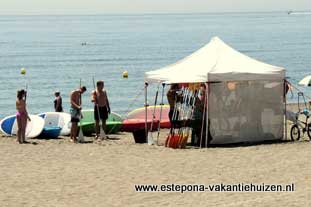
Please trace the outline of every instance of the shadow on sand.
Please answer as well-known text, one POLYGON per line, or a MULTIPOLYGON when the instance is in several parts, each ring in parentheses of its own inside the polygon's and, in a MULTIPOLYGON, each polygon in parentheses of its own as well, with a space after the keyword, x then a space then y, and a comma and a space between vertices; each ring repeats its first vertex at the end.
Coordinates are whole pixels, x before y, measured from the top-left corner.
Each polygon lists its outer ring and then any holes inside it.
MULTIPOLYGON (((253 142, 244 142, 229 144, 210 144, 207 148, 230 148, 247 147, 253 146, 268 145, 285 144, 292 144, 297 143, 297 142, 289 140, 265 140, 267 141, 253 142)), ((197 149, 201 147, 196 147, 189 145, 186 146, 190 148, 194 148, 197 149)), ((298 141, 301 142, 310 142, 306 140, 307 141, 298 141)), ((203 147, 201 148, 205 148, 206 147, 203 147)))

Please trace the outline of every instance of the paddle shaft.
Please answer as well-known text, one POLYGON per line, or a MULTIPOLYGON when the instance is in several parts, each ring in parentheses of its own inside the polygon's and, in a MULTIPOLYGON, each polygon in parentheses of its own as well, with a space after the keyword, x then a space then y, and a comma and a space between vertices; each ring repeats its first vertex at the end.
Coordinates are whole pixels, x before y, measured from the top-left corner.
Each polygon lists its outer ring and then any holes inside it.
MULTIPOLYGON (((82 103, 82 98, 81 91, 80 92, 79 102, 80 108, 79 110, 80 114, 80 122, 79 120, 80 125, 79 136, 78 134, 79 139, 81 138, 80 143, 84 138, 84 137, 82 129, 82 121, 81 123, 82 117, 82 113, 81 109, 82 103)), ((80 88, 79 90, 81 90, 81 86, 82 82, 81 77, 80 80, 80 85, 79 89, 80 88)))
POLYGON ((158 128, 157 141, 157 145, 159 145, 159 141, 158 143, 159 140, 160 130, 162 115, 163 103, 164 105, 163 101, 164 95, 164 91, 165 85, 163 82, 162 87, 162 94, 161 101, 160 106, 161 104, 160 112, 159 121, 158 128))
POLYGON ((148 105, 147 100, 147 90, 148 84, 149 83, 145 82, 145 140, 146 138, 145 142, 147 142, 148 133, 147 118, 147 109, 148 105))
POLYGON ((155 119, 155 114, 157 101, 159 88, 159 85, 158 85, 155 98, 154 107, 152 120, 150 130, 148 131, 152 131, 154 119, 155 119))

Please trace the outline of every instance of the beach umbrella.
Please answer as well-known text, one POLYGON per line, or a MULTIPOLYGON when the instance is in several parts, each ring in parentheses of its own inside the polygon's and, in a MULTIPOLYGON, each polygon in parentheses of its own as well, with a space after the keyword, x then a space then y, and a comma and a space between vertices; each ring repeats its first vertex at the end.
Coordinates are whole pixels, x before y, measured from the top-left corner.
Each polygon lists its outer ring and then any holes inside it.
POLYGON ((311 86, 311 75, 305 77, 300 81, 299 82, 298 84, 302 86, 311 86))

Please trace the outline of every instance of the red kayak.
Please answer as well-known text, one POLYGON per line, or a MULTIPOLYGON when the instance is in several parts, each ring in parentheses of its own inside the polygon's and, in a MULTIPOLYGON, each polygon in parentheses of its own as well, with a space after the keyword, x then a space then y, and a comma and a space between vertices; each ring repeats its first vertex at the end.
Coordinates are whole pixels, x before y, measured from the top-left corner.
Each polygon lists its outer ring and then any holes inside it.
MULTIPOLYGON (((171 126, 168 114, 170 109, 169 105, 163 105, 162 108, 162 115, 161 119, 160 128, 170 128, 171 126)), ((144 121, 145 119, 145 107, 144 107, 133 110, 129 114, 128 112, 127 118, 130 119, 139 119, 144 121)), ((148 106, 147 109, 147 119, 149 119, 151 120, 153 116, 154 106, 148 106)), ((161 107, 160 105, 157 105, 155 109, 155 119, 158 120, 160 119, 160 115, 161 107)), ((158 123, 157 122, 156 127, 158 127, 158 123)))
MULTIPOLYGON (((129 132, 133 132, 146 129, 145 128, 145 119, 127 119, 122 121, 122 131, 129 132)), ((159 122, 159 120, 154 120, 153 125, 153 130, 157 130, 159 122)), ((147 123, 148 131, 151 127, 152 120, 148 119, 150 120, 147 120, 147 123)))

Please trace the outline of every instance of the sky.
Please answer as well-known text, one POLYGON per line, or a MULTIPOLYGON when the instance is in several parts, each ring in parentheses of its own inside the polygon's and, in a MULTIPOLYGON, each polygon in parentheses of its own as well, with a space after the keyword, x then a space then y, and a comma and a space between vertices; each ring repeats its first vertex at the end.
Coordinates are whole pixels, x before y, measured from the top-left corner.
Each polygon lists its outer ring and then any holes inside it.
POLYGON ((285 11, 289 10, 300 11, 311 11, 311 0, 0 0, 0 15, 13 15, 36 14, 97 14, 120 13, 178 13, 219 12, 250 12, 273 11, 285 11))

